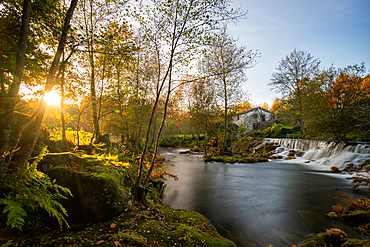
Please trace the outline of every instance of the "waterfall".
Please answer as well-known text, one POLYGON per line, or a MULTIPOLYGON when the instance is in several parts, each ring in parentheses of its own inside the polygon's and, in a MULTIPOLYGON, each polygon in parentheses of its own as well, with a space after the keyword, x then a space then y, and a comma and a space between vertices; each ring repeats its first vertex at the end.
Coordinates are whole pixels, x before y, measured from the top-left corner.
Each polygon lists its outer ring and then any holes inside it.
POLYGON ((316 163, 331 167, 335 166, 341 169, 344 169, 350 167, 358 167, 366 161, 370 159, 370 143, 356 143, 346 144, 342 142, 330 142, 309 140, 289 139, 282 139, 266 138, 265 141, 279 144, 281 147, 275 150, 277 153, 283 155, 289 152, 289 150, 304 151, 303 159, 316 162, 316 163))

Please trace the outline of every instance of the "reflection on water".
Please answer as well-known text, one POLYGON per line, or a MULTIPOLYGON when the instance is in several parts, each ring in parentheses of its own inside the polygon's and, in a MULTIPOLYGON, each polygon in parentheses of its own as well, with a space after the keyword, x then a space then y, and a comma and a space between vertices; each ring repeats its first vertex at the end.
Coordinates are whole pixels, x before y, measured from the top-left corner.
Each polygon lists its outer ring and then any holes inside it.
POLYGON ((163 149, 161 154, 167 158, 166 164, 170 164, 168 171, 179 176, 179 180, 168 179, 163 195, 163 203, 177 209, 187 209, 199 212, 206 216, 216 228, 221 235, 230 239, 235 242, 237 246, 267 246, 272 243, 275 247, 289 245, 293 243, 298 243, 306 239, 309 234, 319 232, 331 227, 339 227, 352 237, 361 237, 349 227, 331 219, 325 215, 337 201, 331 196, 337 193, 336 188, 347 194, 355 194, 350 188, 349 181, 345 180, 345 175, 338 175, 324 176, 326 173, 307 165, 281 161, 271 161, 267 163, 245 164, 206 163, 198 157, 191 155, 179 155, 177 150, 171 149, 163 149))

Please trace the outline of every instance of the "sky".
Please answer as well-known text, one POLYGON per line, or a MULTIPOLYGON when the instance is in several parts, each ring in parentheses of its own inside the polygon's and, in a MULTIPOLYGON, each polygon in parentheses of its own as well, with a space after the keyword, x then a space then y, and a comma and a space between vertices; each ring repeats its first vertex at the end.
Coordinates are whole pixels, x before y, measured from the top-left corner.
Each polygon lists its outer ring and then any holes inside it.
POLYGON ((365 63, 368 73, 370 73, 370 0, 233 0, 233 7, 241 7, 248 10, 247 19, 242 20, 238 23, 229 25, 229 35, 237 39, 237 44, 242 45, 251 50, 259 50, 261 56, 257 59, 257 63, 253 68, 246 70, 247 80, 242 87, 249 93, 251 102, 260 107, 265 101, 271 106, 275 98, 279 99, 280 95, 270 90, 269 82, 272 74, 279 62, 295 49, 307 51, 316 58, 321 59, 321 67, 328 67, 332 65, 338 69, 348 65, 365 63))

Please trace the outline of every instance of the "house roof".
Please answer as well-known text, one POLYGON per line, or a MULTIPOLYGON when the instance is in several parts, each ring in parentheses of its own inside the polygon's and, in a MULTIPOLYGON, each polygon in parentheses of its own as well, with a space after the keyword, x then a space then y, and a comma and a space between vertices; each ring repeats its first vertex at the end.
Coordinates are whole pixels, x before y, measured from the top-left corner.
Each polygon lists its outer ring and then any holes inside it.
POLYGON ((261 110, 267 112, 271 114, 275 114, 274 113, 265 109, 261 107, 257 107, 255 108, 254 108, 244 111, 241 112, 236 114, 237 115, 241 115, 246 114, 253 111, 257 110, 261 110))

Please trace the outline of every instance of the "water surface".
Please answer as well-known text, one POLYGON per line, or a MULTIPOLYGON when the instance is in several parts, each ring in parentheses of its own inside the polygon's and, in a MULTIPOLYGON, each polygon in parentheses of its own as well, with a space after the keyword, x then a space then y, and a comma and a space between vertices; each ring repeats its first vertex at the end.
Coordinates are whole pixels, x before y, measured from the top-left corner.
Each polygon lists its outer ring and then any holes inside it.
POLYGON ((206 216, 221 235, 230 239, 238 246, 267 246, 272 243, 275 247, 290 245, 304 241, 309 234, 316 233, 331 227, 339 227, 352 237, 362 237, 351 228, 324 215, 338 202, 332 195, 338 194, 338 188, 342 192, 353 195, 358 192, 351 190, 349 181, 345 179, 346 175, 337 175, 324 171, 317 166, 289 161, 271 161, 266 163, 248 164, 242 164, 206 163, 198 157, 193 155, 178 155, 178 149, 168 149, 159 150, 167 160, 164 164, 169 164, 168 171, 179 176, 179 180, 167 179, 162 199, 164 204, 177 209, 187 209, 196 211, 206 216))

